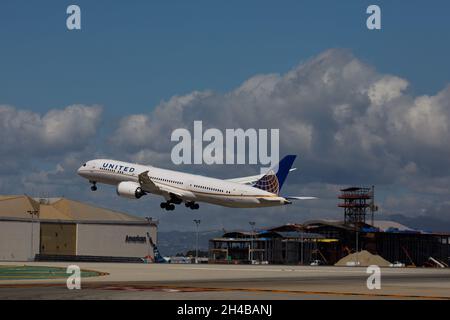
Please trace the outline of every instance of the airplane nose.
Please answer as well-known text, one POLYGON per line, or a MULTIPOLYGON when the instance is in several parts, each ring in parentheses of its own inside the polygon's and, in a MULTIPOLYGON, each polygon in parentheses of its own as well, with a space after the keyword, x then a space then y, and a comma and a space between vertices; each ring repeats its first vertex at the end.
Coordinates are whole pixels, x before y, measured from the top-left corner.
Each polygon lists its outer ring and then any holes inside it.
POLYGON ((83 177, 84 177, 86 172, 86 168, 84 164, 83 166, 82 166, 77 170, 77 174, 83 177))

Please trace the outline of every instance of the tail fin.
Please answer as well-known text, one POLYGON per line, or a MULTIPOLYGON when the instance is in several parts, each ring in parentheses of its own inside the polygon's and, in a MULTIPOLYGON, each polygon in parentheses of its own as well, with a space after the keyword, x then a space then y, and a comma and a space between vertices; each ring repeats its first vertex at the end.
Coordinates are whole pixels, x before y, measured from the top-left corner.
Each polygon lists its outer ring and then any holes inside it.
POLYGON ((276 194, 280 194, 279 193, 290 170, 296 158, 296 155, 287 155, 275 166, 269 169, 269 171, 260 179, 254 184, 254 187, 276 194))

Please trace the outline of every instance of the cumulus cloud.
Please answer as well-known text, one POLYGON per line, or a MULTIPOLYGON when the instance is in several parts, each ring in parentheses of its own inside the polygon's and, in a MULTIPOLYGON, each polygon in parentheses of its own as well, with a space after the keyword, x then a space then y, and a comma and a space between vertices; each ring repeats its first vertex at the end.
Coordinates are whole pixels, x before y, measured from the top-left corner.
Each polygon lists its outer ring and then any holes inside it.
POLYGON ((46 155, 63 152, 80 150, 86 146, 89 139, 95 135, 101 119, 102 108, 98 106, 73 105, 62 109, 49 110, 44 116, 30 111, 20 110, 10 106, 4 106, 0 105, 0 151, 3 153, 12 153, 16 156, 21 155, 46 155))
MULTIPOLYGON (((205 127, 228 128, 280 128, 282 150, 299 154, 303 159, 319 169, 313 173, 316 178, 320 167, 326 166, 341 170, 347 167, 353 171, 354 166, 367 170, 373 175, 386 171, 385 179, 389 180, 393 172, 412 162, 421 168, 448 161, 428 155, 434 162, 430 162, 414 155, 423 148, 448 155, 448 148, 444 147, 449 138, 450 88, 446 88, 434 96, 414 96, 407 92, 408 81, 397 76, 382 74, 353 56, 348 50, 329 50, 281 75, 273 74, 253 76, 233 91, 222 94, 210 91, 196 92, 174 97, 162 103, 150 114, 130 115, 122 120, 117 130, 116 146, 125 148, 133 154, 145 150, 167 154, 174 144, 170 142, 170 133, 177 128, 192 128, 194 120, 202 120, 205 127)), ((328 174, 320 178, 333 180, 328 174)))
MULTIPOLYGON (((186 128, 192 132, 194 120, 203 120, 203 131, 209 128, 280 129, 280 155, 291 153, 299 155, 296 165, 299 170, 291 174, 283 192, 293 195, 318 195, 322 200, 300 204, 298 210, 287 208, 258 210, 258 223, 268 225, 317 217, 340 218, 336 196, 341 186, 375 184, 390 195, 378 197, 383 213, 422 214, 441 214, 448 205, 448 194, 450 190, 450 85, 435 94, 417 96, 409 90, 409 81, 395 75, 382 73, 357 58, 349 50, 333 49, 324 52, 282 74, 261 74, 253 76, 231 91, 223 93, 207 90, 178 95, 162 102, 147 114, 131 114, 120 120, 108 144, 97 145, 93 138, 101 121, 101 107, 79 105, 51 111, 44 115, 0 105, 0 152, 15 157, 32 156, 44 160, 50 155, 55 155, 51 164, 22 176, 22 184, 30 187, 40 182, 52 192, 63 186, 64 190, 72 188, 74 171, 83 160, 101 156, 171 167, 170 154, 175 142, 170 141, 171 133, 177 128, 186 128)), ((215 213, 203 217, 213 225, 228 227, 255 217, 251 210, 236 211, 228 210, 225 219, 220 218, 224 208, 210 208, 215 213)), ((223 177, 228 177, 255 173, 259 169, 246 166, 233 167, 232 171, 226 166, 202 166, 180 169, 223 177)), ((191 222, 191 218, 167 217, 162 220, 170 223, 175 229, 191 222)), ((131 204, 115 197, 113 191, 104 202, 114 201, 114 205, 126 210, 131 204)), ((154 197, 149 202, 133 204, 134 211, 150 206, 156 207, 159 200, 154 197)), ((93 195, 86 191, 85 197, 101 197, 101 192, 93 195)), ((2 179, 0 189, 9 184, 2 179)), ((7 162, 12 168, 15 162, 7 162)))
MULTIPOLYGON (((262 74, 252 77, 230 92, 197 91, 162 102, 149 114, 131 115, 121 120, 116 132, 121 138, 114 142, 114 146, 127 151, 128 157, 158 164, 170 164, 170 150, 176 144, 170 141, 171 132, 178 128, 186 128, 192 131, 194 120, 203 120, 204 131, 209 128, 280 128, 281 153, 294 153, 300 156, 297 165, 303 170, 291 183, 325 183, 334 185, 361 184, 401 185, 405 188, 413 188, 423 181, 429 181, 444 176, 450 178, 450 149, 447 144, 450 139, 450 85, 433 96, 416 96, 408 90, 409 82, 398 76, 382 73, 357 58, 349 50, 331 49, 295 67, 285 74, 262 74)), ((223 175, 224 168, 217 166, 216 175, 223 175)))
POLYGON ((93 153, 97 129, 101 123, 102 108, 98 106, 72 105, 62 109, 53 109, 42 115, 31 111, 21 110, 11 106, 0 105, 0 160, 2 164, 0 168, 0 194, 20 194, 24 193, 37 194, 43 193, 57 195, 71 191, 67 190, 74 185, 74 174, 82 162, 93 153))

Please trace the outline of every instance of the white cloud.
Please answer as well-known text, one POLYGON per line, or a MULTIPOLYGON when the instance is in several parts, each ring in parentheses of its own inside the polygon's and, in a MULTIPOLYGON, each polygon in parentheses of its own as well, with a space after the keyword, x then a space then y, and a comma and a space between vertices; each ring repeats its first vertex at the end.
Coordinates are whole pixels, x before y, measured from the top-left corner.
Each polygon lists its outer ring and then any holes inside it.
MULTIPOLYGON (((281 153, 294 153, 300 156, 297 164, 302 170, 296 181, 328 183, 332 185, 349 184, 369 184, 400 185, 404 188, 412 187, 424 179, 430 179, 437 174, 450 177, 449 121, 450 117, 450 86, 431 96, 415 96, 407 90, 409 84, 407 80, 394 75, 380 73, 372 67, 362 62, 346 50, 331 49, 303 63, 284 74, 262 74, 251 77, 234 90, 222 94, 210 91, 189 93, 183 96, 177 96, 157 106, 153 112, 145 115, 131 115, 121 121, 117 133, 121 138, 114 145, 126 151, 130 159, 144 159, 148 162, 167 166, 173 144, 170 140, 170 133, 177 128, 187 128, 192 131, 194 120, 202 120, 204 128, 280 128, 281 153)), ((223 176, 225 168, 218 166, 214 170, 217 176, 223 176)))
MULTIPOLYGON (((192 128, 193 120, 202 120, 204 127, 229 128, 280 128, 281 148, 285 153, 294 152, 313 165, 341 167, 345 164, 348 168, 365 166, 372 170, 378 171, 384 168, 395 170, 394 166, 401 167, 414 160, 419 167, 425 165, 420 159, 406 159, 420 148, 442 148, 449 137, 448 125, 449 115, 449 88, 433 96, 415 97, 406 92, 408 81, 392 75, 378 73, 374 68, 363 63, 346 50, 329 50, 281 75, 271 74, 254 76, 232 91, 222 94, 209 91, 189 93, 183 96, 176 96, 161 104, 152 112, 146 115, 131 115, 121 120, 116 136, 120 137, 114 143, 134 155, 143 149, 167 155, 174 144, 170 140, 170 133, 177 128, 192 128)), ((325 180, 331 177, 320 177, 325 180)))
MULTIPOLYGON (((394 192, 382 200, 383 213, 399 213, 412 214, 421 208, 423 212, 441 212, 448 195, 450 182, 450 128, 450 86, 433 95, 416 96, 408 90, 408 81, 397 76, 381 73, 353 56, 349 51, 334 49, 325 52, 293 68, 285 74, 260 74, 250 78, 230 92, 197 91, 176 96, 162 102, 149 114, 131 114, 121 119, 108 146, 97 145, 94 138, 101 123, 101 108, 78 105, 51 111, 44 115, 0 105, 0 150, 4 164, 0 169, 5 174, 13 169, 21 173, 19 177, 1 175, 0 188, 4 191, 20 179, 19 189, 24 186, 30 188, 41 187, 53 193, 62 190, 85 195, 81 189, 88 186, 73 186, 76 168, 86 159, 103 156, 168 167, 170 163, 170 152, 175 143, 170 141, 172 130, 185 127, 192 131, 194 120, 202 120, 204 128, 251 128, 280 129, 281 154, 293 153, 299 155, 296 166, 300 169, 289 176, 285 192, 291 194, 318 195, 321 200, 300 205, 299 214, 292 217, 293 209, 265 209, 258 212, 259 224, 277 224, 282 221, 294 222, 306 217, 340 217, 336 196, 340 186, 356 184, 370 185, 375 184, 394 192), (14 162, 47 161, 48 155, 54 155, 50 164, 25 169, 14 162)), ((222 177, 256 173, 257 169, 246 166, 236 167, 230 173, 229 166, 200 167, 203 174, 222 177)), ((208 217, 220 224, 247 219, 246 211, 227 211, 227 219, 208 217)), ((214 217, 221 216, 221 208, 213 208, 214 217)), ((93 195, 86 191, 87 197, 106 197, 100 193, 93 195)), ((148 203, 136 204, 134 208, 149 207, 148 203)), ((110 197, 101 199, 108 203, 115 195, 112 191, 110 197)), ((129 207, 116 199, 114 203, 129 207)), ((176 224, 176 218, 165 218, 176 224)), ((154 205, 160 199, 152 198, 154 205)))
POLYGON ((405 80, 398 77, 392 76, 385 76, 371 85, 368 91, 368 95, 370 100, 372 104, 377 105, 382 105, 393 100, 394 99, 400 97, 405 89, 408 87, 408 82, 405 80))
POLYGON ((446 91, 442 91, 439 95, 431 97, 427 96, 424 96, 416 98, 413 105, 406 111, 404 120, 415 140, 432 147, 445 147, 449 145, 450 131, 449 132, 450 94, 450 86, 446 91))
POLYGON ((0 107, 0 160, 2 164, 0 168, 0 193, 7 194, 28 193, 37 195, 44 193, 58 195, 70 193, 77 181, 76 170, 87 157, 85 153, 94 154, 97 128, 101 125, 101 118, 102 108, 98 106, 73 105, 62 109, 53 109, 43 115, 30 111, 22 110, 9 106, 1 106, 0 107))
POLYGON ((94 106, 72 105, 60 110, 58 109, 51 110, 43 116, 33 112, 24 110, 20 110, 10 106, 0 106, 0 149, 4 154, 9 153, 15 156, 24 155, 43 155, 83 149, 95 135, 101 119, 102 108, 98 106, 94 106))

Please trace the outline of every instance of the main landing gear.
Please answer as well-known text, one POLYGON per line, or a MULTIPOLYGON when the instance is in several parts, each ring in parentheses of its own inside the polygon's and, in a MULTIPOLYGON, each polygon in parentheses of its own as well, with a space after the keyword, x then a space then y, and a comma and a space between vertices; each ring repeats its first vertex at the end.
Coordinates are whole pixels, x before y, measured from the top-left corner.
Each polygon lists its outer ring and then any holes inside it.
POLYGON ((160 205, 160 206, 162 209, 166 209, 168 211, 173 211, 175 209, 175 205, 168 201, 166 202, 162 202, 160 205))
POLYGON ((91 180, 92 187, 91 185, 91 191, 96 191, 97 189, 96 182, 92 182, 91 180))
POLYGON ((192 210, 198 210, 199 208, 199 204, 198 204, 194 202, 187 202, 186 201, 185 206, 190 208, 192 210))
MULTIPOLYGON (((175 209, 175 205, 170 201, 166 201, 168 202, 162 202, 160 205, 161 208, 166 210, 168 211, 172 211, 175 209)), ((187 207, 191 209, 191 210, 195 210, 199 209, 199 204, 198 204, 194 202, 186 202, 185 205, 187 207)))

